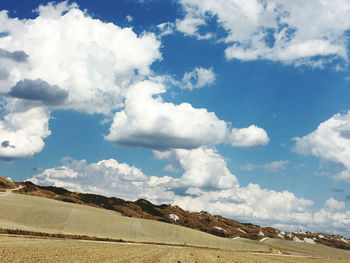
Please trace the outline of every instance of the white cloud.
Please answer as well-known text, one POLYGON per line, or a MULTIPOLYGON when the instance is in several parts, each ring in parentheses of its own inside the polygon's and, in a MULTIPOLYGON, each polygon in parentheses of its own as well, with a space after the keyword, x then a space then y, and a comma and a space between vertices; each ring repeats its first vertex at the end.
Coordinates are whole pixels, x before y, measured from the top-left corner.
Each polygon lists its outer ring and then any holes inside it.
POLYGON ((213 144, 223 141, 226 135, 227 130, 226 123, 216 117, 214 113, 210 113, 205 109, 196 109, 186 102, 179 105, 163 102, 162 98, 156 95, 166 92, 165 88, 162 84, 149 81, 143 81, 131 87, 126 95, 125 106, 125 110, 116 113, 109 134, 106 139, 118 144, 132 146, 141 146, 151 148, 196 148, 202 145, 213 144))
POLYGON ((171 162, 171 166, 166 166, 175 169, 181 168, 184 172, 180 180, 182 186, 201 187, 225 189, 238 186, 237 178, 228 170, 226 162, 216 151, 214 148, 203 148, 191 149, 193 150, 177 149, 164 152, 154 151, 156 159, 167 160, 171 162))
MULTIPOLYGON (((174 150, 166 152, 154 152, 157 158, 170 160, 175 157, 184 171, 182 178, 178 179, 167 176, 160 177, 144 175, 141 170, 127 164, 119 163, 115 159, 105 160, 90 164, 85 161, 65 160, 62 166, 45 170, 29 179, 38 184, 59 186, 75 191, 88 192, 135 200, 139 198, 145 198, 158 204, 163 203, 170 203, 192 211, 199 211, 204 210, 214 214, 218 214, 238 220, 268 226, 281 227, 285 230, 295 231, 300 229, 319 232, 335 233, 349 235, 350 223, 350 211, 339 212, 333 210, 344 209, 344 203, 330 198, 326 203, 324 208, 315 212, 309 211, 313 204, 311 200, 297 197, 289 191, 283 191, 279 192, 267 189, 262 189, 258 184, 250 184, 245 187, 240 187, 236 181, 227 182, 230 187, 224 187, 210 183, 210 179, 219 183, 218 177, 227 181, 227 177, 223 173, 227 168, 225 162, 221 156, 211 149, 198 149, 194 150, 174 150), (178 188, 185 189, 178 193, 178 188)), ((237 180, 227 169, 226 175, 237 180)))
POLYGON ((220 0, 216 1, 206 0, 181 0, 180 3, 183 8, 185 15, 183 19, 177 19, 176 23, 178 31, 182 32, 186 35, 191 35, 200 39, 207 34, 199 33, 207 30, 208 21, 215 19, 218 23, 227 33, 223 40, 229 45, 225 51, 227 59, 253 60, 258 59, 265 59, 290 63, 297 65, 306 64, 313 66, 321 66, 336 58, 347 60, 347 44, 346 31, 350 29, 350 3, 345 0, 339 0, 335 1, 329 0, 292 1, 274 0, 261 1, 257 0, 242 1, 236 0, 220 0), (314 58, 317 56, 322 56, 328 58, 314 58))
POLYGON ((145 33, 139 36, 129 28, 122 28, 116 25, 92 18, 81 10, 77 8, 76 4, 68 5, 65 1, 56 5, 51 3, 45 6, 40 6, 38 10, 39 14, 35 19, 23 20, 8 17, 6 10, 0 12, 0 32, 8 32, 8 36, 0 37, 0 47, 10 52, 18 50, 25 52, 29 57, 25 67, 16 65, 7 69, 8 79, 2 81, 1 90, 6 92, 19 81, 26 79, 32 80, 41 79, 51 85, 56 85, 69 93, 65 108, 92 113, 100 113, 107 114, 121 106, 124 89, 129 85, 129 80, 135 76, 135 70, 141 75, 147 75, 151 72, 149 66, 156 60, 161 58, 159 50, 160 44, 155 35, 150 33, 145 33))
POLYGON ((269 141, 269 140, 268 136, 265 130, 261 128, 254 125, 252 125, 247 128, 243 128, 239 129, 233 127, 229 136, 229 141, 233 146, 240 147, 251 147, 259 145, 266 145, 269 141))
POLYGON ((0 39, 0 94, 6 102, 2 108, 5 117, 0 123, 0 136, 4 146, 0 148, 0 159, 26 158, 41 151, 44 146, 43 139, 49 135, 48 124, 50 109, 68 109, 90 113, 100 113, 109 116, 117 109, 123 107, 123 97, 130 84, 137 78, 143 78, 151 74, 150 65, 155 61, 161 59, 160 48, 160 43, 155 34, 145 32, 138 36, 131 28, 125 28, 93 18, 78 8, 77 4, 70 4, 66 1, 57 4, 53 3, 39 6, 37 10, 38 16, 33 19, 21 19, 9 17, 7 11, 0 11, 0 32, 7 32, 0 39))
POLYGON ((285 170, 287 165, 289 164, 289 161, 287 160, 278 160, 280 161, 275 161, 270 163, 262 164, 253 164, 249 163, 245 165, 240 167, 243 170, 251 171, 260 168, 262 168, 268 171, 273 172, 278 172, 282 170, 285 170))
POLYGON ((225 190, 207 191, 200 189, 195 190, 191 188, 188 193, 192 195, 177 197, 175 203, 186 209, 197 211, 203 210, 229 217, 261 224, 274 224, 278 222, 283 222, 305 224, 312 221, 312 214, 308 209, 314 202, 301 198, 297 198, 294 194, 287 191, 279 192, 266 189, 261 189, 260 185, 250 184, 246 187, 229 189, 225 190))
POLYGON ((61 17, 62 13, 74 8, 78 8, 78 6, 76 3, 68 4, 68 1, 63 1, 61 2, 56 4, 52 2, 47 3, 47 5, 40 5, 35 11, 45 18, 55 18, 57 19, 61 17))
POLYGON ((230 143, 235 146, 242 147, 250 147, 258 145, 264 145, 269 141, 266 133, 263 129, 253 125, 248 128, 238 129, 230 129, 229 124, 222 120, 219 120, 214 113, 210 112, 203 108, 198 109, 194 108, 188 103, 183 103, 178 105, 164 102, 159 95, 167 91, 162 83, 148 80, 136 83, 135 85, 131 86, 126 95, 125 104, 125 109, 116 113, 108 135, 104 138, 116 144, 132 147, 140 146, 155 149, 160 149, 179 148, 188 149, 197 148, 201 146, 218 144, 223 143, 230 143))
POLYGON ((345 208, 345 202, 336 200, 333 198, 331 198, 327 200, 325 204, 325 207, 329 209, 330 210, 339 210, 345 208))
POLYGON ((113 159, 105 160, 95 163, 89 164, 84 160, 78 161, 69 159, 63 160, 63 165, 59 167, 43 170, 40 174, 28 179, 34 183, 45 185, 53 185, 59 187, 63 187, 75 191, 102 194, 109 196, 115 196, 131 200, 135 200, 139 198, 145 198, 159 202, 167 202, 168 198, 173 196, 172 192, 167 193, 166 186, 170 180, 175 181, 167 177, 148 177, 139 169, 124 163, 119 163, 113 159))
MULTIPOLYGON (((121 145, 148 147, 154 149, 179 148, 195 148, 223 143, 230 143, 235 146, 246 147, 265 145, 268 141, 266 131, 254 125, 243 129, 231 129, 230 124, 218 119, 215 114, 203 109, 196 109, 186 102, 179 105, 163 102, 159 95, 167 91, 159 82, 166 81, 160 77, 154 77, 150 67, 153 62, 161 59, 160 49, 161 43, 155 34, 145 32, 138 36, 129 28, 123 28, 91 17, 76 5, 64 2, 57 4, 51 3, 37 7, 38 17, 31 19, 9 18, 7 11, 0 11, 0 32, 8 32, 0 40, 0 91, 7 104, 3 107, 5 112, 10 112, 2 123, 3 129, 12 131, 12 127, 6 127, 16 111, 23 113, 27 109, 42 107, 41 111, 45 111, 47 116, 40 118, 46 128, 49 117, 49 111, 55 109, 67 109, 91 113, 100 113, 110 117, 117 109, 125 108, 116 113, 107 139, 121 145), (21 109, 13 109, 8 105, 21 104, 21 109), (152 79, 152 81, 142 81, 145 79, 152 79), (58 101, 57 94, 61 95, 58 101)), ((214 82, 215 75, 212 69, 198 67, 185 75, 184 79, 190 88, 199 88, 214 82)), ((37 145, 31 154, 13 155, 19 157, 29 157, 43 148, 43 139, 50 134, 49 129, 37 134, 37 145)), ((23 126, 17 136, 24 135, 23 140, 28 140, 29 128, 23 126)), ((3 159, 8 151, 27 152, 26 148, 21 151, 19 143, 16 148, 3 150, 3 159)), ((172 24, 164 24, 159 27, 164 32, 171 29, 172 24)), ((9 145, 5 137, 5 146, 9 145)))
POLYGON ((296 141, 294 149, 297 153, 308 155, 313 155, 326 161, 336 163, 343 167, 342 171, 333 177, 350 182, 350 111, 345 114, 336 114, 332 117, 319 125, 315 131, 303 137, 298 137, 293 139, 296 141))
POLYGON ((182 88, 191 90, 197 88, 199 88, 213 84, 216 78, 215 74, 212 68, 207 69, 202 67, 196 67, 193 71, 185 73, 182 80, 183 83, 182 88))
POLYGON ((205 20, 201 18, 197 17, 190 16, 186 16, 185 18, 181 20, 179 19, 176 20, 176 29, 186 35, 193 35, 197 37, 199 39, 208 39, 212 37, 213 36, 209 33, 203 35, 198 32, 198 27, 199 27, 206 24, 205 20))
POLYGON ((328 209, 321 209, 321 210, 314 213, 313 216, 313 221, 315 225, 320 226, 320 229, 324 229, 322 230, 327 233, 328 232, 336 234, 336 233, 340 233, 346 236, 349 236, 350 218, 350 211, 340 212, 328 211, 328 209))
POLYGON ((51 134, 48 128, 49 112, 46 108, 35 107, 23 112, 14 111, 7 114, 4 117, 0 122, 0 160, 10 160, 18 158, 26 158, 30 157, 34 154, 40 152, 44 146, 44 139, 51 134))

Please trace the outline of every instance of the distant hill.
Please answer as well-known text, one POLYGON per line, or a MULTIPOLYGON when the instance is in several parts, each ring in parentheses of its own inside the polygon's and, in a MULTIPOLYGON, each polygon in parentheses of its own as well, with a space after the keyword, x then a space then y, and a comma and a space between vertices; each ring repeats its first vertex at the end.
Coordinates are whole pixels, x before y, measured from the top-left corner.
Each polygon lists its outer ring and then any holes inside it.
POLYGON ((192 212, 184 210, 178 206, 174 206, 167 204, 155 205, 146 200, 142 199, 133 202, 114 197, 107 197, 100 195, 72 192, 62 188, 50 186, 39 186, 30 182, 18 183, 13 183, 0 176, 0 187, 7 188, 14 188, 22 184, 23 188, 15 191, 15 192, 23 194, 49 198, 66 202, 79 204, 116 211, 127 217, 140 218, 154 220, 190 228, 211 234, 217 236, 229 238, 241 238, 264 241, 270 238, 278 240, 285 240, 303 243, 319 244, 342 249, 350 250, 350 240, 339 235, 332 235, 319 233, 303 232, 286 232, 270 227, 263 227, 248 223, 243 223, 217 215, 212 215, 204 211, 200 212, 192 212))

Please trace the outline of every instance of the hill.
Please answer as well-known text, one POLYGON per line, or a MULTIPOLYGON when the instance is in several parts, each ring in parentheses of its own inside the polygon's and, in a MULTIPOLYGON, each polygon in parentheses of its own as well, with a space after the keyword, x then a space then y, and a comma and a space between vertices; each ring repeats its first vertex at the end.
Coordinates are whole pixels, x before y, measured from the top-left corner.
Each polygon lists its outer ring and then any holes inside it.
MULTIPOLYGON (((21 184, 22 188, 14 191, 25 195, 8 195, 9 200, 2 198, 2 209, 12 209, 5 201, 11 202, 14 207, 16 202, 23 203, 30 201, 35 203, 29 207, 43 206, 40 202, 48 203, 56 200, 65 202, 50 203, 45 209, 55 206, 55 211, 49 211, 50 218, 46 219, 51 223, 39 223, 33 219, 38 217, 42 210, 35 212, 29 209, 11 219, 18 228, 32 230, 32 226, 39 231, 49 230, 62 231, 72 234, 87 234, 83 229, 79 232, 77 223, 65 223, 64 227, 60 226, 66 217, 72 218, 85 216, 90 217, 89 213, 83 209, 100 209, 90 213, 99 214, 96 224, 106 225, 99 222, 102 218, 109 217, 114 218, 112 221, 124 222, 123 228, 129 228, 138 225, 134 229, 138 229, 142 234, 128 230, 132 235, 121 235, 119 231, 115 238, 123 238, 130 241, 137 237, 144 241, 160 242, 173 243, 168 238, 160 237, 154 238, 154 228, 166 228, 168 232, 163 234, 167 237, 172 237, 176 233, 184 233, 188 231, 198 230, 189 235, 198 237, 195 241, 178 236, 175 239, 187 244, 198 244, 206 246, 210 246, 224 242, 228 242, 227 246, 232 247, 231 242, 238 241, 246 243, 251 241, 257 249, 261 249, 261 244, 270 243, 274 241, 293 241, 294 246, 298 243, 303 246, 311 244, 319 244, 337 248, 350 249, 350 240, 340 236, 306 232, 284 232, 274 228, 257 226, 249 223, 242 223, 216 215, 212 215, 203 211, 199 213, 184 210, 179 207, 165 204, 161 205, 155 205, 143 199, 133 202, 113 197, 109 198, 99 195, 72 192, 62 188, 47 186, 38 186, 30 182, 18 183, 13 183, 1 177, 2 185, 13 188, 21 184), (49 198, 55 200, 37 199, 32 196, 49 198), (55 229, 47 228, 47 224, 55 225, 55 229), (66 207, 61 212, 57 208, 62 206, 66 207), (225 237, 225 239, 215 239, 215 236, 225 237), (201 244, 201 239, 210 242, 201 244), (24 223, 19 218, 26 218, 24 223), (31 219, 27 219, 28 215, 32 215, 31 219), (86 206, 76 206, 80 204, 86 206)), ((94 236, 112 232, 98 228, 98 231, 93 231, 88 233, 94 236)), ((47 212, 40 215, 40 218, 48 218, 47 212)), ((2 227, 6 226, 6 218, 2 218, 2 227)))

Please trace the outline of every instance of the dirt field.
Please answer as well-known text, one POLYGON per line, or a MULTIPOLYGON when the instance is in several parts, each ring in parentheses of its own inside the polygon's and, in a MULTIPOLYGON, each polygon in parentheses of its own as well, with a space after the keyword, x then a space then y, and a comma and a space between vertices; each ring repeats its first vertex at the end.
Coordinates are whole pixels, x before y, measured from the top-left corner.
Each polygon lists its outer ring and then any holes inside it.
POLYGON ((233 252, 210 249, 194 248, 178 247, 159 245, 131 244, 125 243, 116 243, 85 241, 40 239, 4 236, 0 236, 0 262, 85 262, 150 262, 178 263, 191 262, 224 262, 247 263, 272 263, 276 262, 315 263, 341 263, 350 262, 350 260, 328 259, 321 259, 306 257, 273 255, 247 252, 233 252))

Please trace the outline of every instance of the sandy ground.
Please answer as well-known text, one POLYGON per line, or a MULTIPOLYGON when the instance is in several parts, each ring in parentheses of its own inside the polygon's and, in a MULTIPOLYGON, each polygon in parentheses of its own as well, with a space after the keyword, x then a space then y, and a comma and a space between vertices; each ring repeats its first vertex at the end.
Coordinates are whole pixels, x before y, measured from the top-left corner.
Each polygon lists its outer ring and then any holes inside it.
POLYGON ((0 262, 85 262, 140 262, 155 263, 162 262, 166 263, 203 262, 211 262, 260 263, 288 262, 303 263, 341 263, 350 262, 350 260, 330 259, 323 259, 300 256, 286 256, 246 252, 234 252, 200 248, 172 247, 174 246, 135 244, 84 241, 42 239, 4 236, 3 234, 0 238, 0 262))

